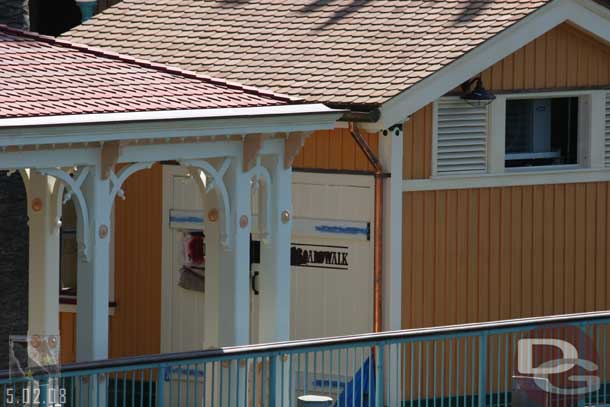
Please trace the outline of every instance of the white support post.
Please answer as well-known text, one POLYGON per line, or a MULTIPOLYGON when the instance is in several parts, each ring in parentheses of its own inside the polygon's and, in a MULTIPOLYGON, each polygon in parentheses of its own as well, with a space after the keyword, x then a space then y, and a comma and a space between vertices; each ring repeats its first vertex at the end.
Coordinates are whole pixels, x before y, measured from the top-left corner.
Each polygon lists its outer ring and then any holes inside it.
POLYGON ((251 181, 247 173, 243 172, 243 153, 234 158, 224 177, 230 201, 230 228, 229 245, 220 256, 220 274, 218 279, 219 289, 219 346, 226 346, 245 345, 249 343, 250 325, 250 235, 252 219, 251 213, 251 181))
MULTIPOLYGON (((89 222, 88 251, 88 260, 81 254, 78 261, 77 284, 77 326, 76 355, 77 361, 87 361, 104 359, 108 358, 109 306, 109 277, 111 210, 112 205, 109 180, 102 179, 101 166, 91 166, 81 188, 86 202, 89 222)), ((83 234, 83 223, 79 217, 78 232, 82 239, 87 239, 83 234)))
POLYGON ((55 178, 41 174, 35 171, 30 171, 26 181, 28 197, 29 253, 29 274, 28 336, 59 336, 59 323, 60 239, 61 193, 63 189, 55 178))
POLYGON ((380 160, 384 169, 392 174, 384 180, 383 213, 383 321, 383 330, 396 330, 401 329, 402 283, 402 227, 403 193, 402 187, 403 179, 403 137, 402 126, 397 126, 382 131, 380 137, 380 160))
MULTIPOLYGON (((403 227, 402 223, 403 207, 403 125, 398 125, 380 132, 380 160, 384 168, 392 174, 384 180, 383 209, 383 234, 382 238, 383 246, 383 273, 382 277, 383 307, 383 330, 398 330, 402 328, 401 312, 402 306, 402 243, 403 227)), ((400 375, 401 370, 398 362, 400 358, 390 358, 386 355, 384 376, 392 378, 395 383, 402 383, 400 375)), ((399 399, 394 399, 397 395, 391 391, 385 393, 385 399, 388 405, 396 405, 400 403, 399 399)))
POLYGON ((292 218, 292 172, 291 168, 285 169, 282 154, 271 158, 272 163, 268 168, 273 183, 265 187, 271 188, 271 202, 265 203, 271 207, 270 231, 268 231, 269 239, 261 243, 261 272, 259 278, 259 335, 258 341, 264 343, 286 341, 290 339, 291 272, 290 263, 291 230, 292 218))

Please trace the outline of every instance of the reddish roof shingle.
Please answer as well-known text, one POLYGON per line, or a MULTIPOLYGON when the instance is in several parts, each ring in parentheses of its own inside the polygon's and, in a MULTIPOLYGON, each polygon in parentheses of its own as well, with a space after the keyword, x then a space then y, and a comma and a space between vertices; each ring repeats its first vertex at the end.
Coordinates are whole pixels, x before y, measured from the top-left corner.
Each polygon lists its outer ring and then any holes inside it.
POLYGON ((153 111, 199 109, 254 107, 284 105, 294 101, 290 98, 189 72, 140 61, 115 54, 16 30, 0 25, 0 118, 153 111))
POLYGON ((552 0, 255 0, 123 0, 122 2, 68 33, 66 37, 77 41, 192 70, 304 97, 309 101, 334 104, 377 105, 405 90, 494 36, 552 0))

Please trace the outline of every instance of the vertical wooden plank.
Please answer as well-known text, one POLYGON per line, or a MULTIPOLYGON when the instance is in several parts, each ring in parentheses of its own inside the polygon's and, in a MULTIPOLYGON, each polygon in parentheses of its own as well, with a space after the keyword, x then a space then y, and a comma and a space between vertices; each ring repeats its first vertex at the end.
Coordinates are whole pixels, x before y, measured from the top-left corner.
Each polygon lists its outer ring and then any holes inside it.
POLYGON ((546 46, 546 36, 544 35, 534 40, 535 48, 535 79, 534 88, 546 88, 547 84, 546 79, 547 79, 546 70, 546 57, 547 53, 546 46))
POLYGON ((513 63, 514 67, 514 82, 512 88, 515 89, 523 89, 525 85, 525 51, 522 47, 514 53, 513 63))
POLYGON ((524 66, 525 70, 524 79, 524 87, 527 89, 531 89, 535 88, 535 80, 536 58, 536 51, 535 42, 531 42, 525 46, 525 53, 524 66))
POLYGON ((586 205, 586 186, 583 184, 576 184, 575 211, 573 215, 575 219, 575 273, 576 273, 574 285, 575 312, 584 312, 586 308, 585 296, 586 276, 583 272, 586 265, 585 255, 586 221, 585 217, 586 205))
POLYGON ((596 298, 596 272, 595 261, 596 263, 595 241, 597 233, 596 210, 596 183, 585 183, 586 193, 585 232, 585 269, 582 271, 585 276, 585 292, 582 293, 585 298, 585 306, 587 311, 595 310, 596 298))
POLYGON ((478 245, 479 241, 478 237, 479 233, 479 189, 472 189, 468 191, 467 228, 465 231, 467 234, 468 247, 467 256, 467 291, 465 292, 466 298, 464 299, 467 303, 467 317, 469 322, 476 322, 480 321, 480 317, 478 313, 478 304, 480 292, 478 288, 479 282, 479 274, 478 265, 479 249, 478 245))
POLYGON ((543 293, 544 299, 544 315, 553 315, 554 294, 552 289, 553 285, 554 271, 553 245, 555 229, 553 219, 554 201, 554 185, 545 185, 543 188, 543 205, 544 209, 543 224, 543 250, 541 254, 543 257, 543 270, 544 276, 543 281, 544 289, 543 293))
POLYGON ((511 233, 510 250, 511 266, 509 270, 511 277, 510 281, 511 291, 511 318, 522 315, 522 288, 523 284, 521 272, 522 258, 522 235, 521 231, 522 205, 521 187, 513 187, 511 190, 510 202, 511 210, 511 233))
POLYGON ((329 148, 330 152, 329 157, 329 168, 338 170, 339 169, 344 169, 342 161, 343 138, 340 132, 336 129, 329 132, 329 148))
POLYGON ((403 307, 402 318, 403 322, 402 327, 406 329, 413 327, 412 314, 412 293, 414 269, 414 252, 413 248, 415 239, 415 227, 413 197, 413 192, 403 194, 403 263, 402 294, 402 301, 403 307))
POLYGON ((447 249, 447 286, 446 315, 445 319, 448 324, 454 324, 458 322, 458 313, 457 309, 458 293, 458 243, 462 236, 458 227, 458 195, 456 190, 450 190, 446 192, 447 198, 446 207, 447 205, 447 241, 446 245, 447 249))
POLYGON ((447 205, 446 203, 447 191, 434 191, 436 199, 435 212, 435 245, 434 254, 436 265, 436 280, 435 285, 436 289, 433 296, 435 305, 434 312, 434 320, 436 325, 445 325, 449 323, 446 312, 447 302, 447 293, 450 288, 447 284, 448 278, 447 245, 447 205))
POLYGON ((426 126, 425 121, 425 107, 416 112, 411 119, 413 122, 413 162, 413 177, 416 179, 420 179, 425 177, 425 170, 423 157, 425 156, 425 130, 426 126))
POLYGON ((533 292, 532 293, 533 281, 532 260, 533 256, 532 249, 532 238, 533 234, 532 225, 532 213, 533 209, 532 198, 532 192, 533 190, 531 186, 526 186, 521 188, 522 192, 521 207, 521 242, 522 246, 521 267, 521 293, 522 309, 521 314, 523 317, 534 316, 532 300, 533 292))
POLYGON ((555 186, 555 197, 553 218, 554 228, 555 229, 553 246, 554 250, 553 259, 554 257, 554 266, 555 274, 553 283, 554 299, 554 313, 561 314, 566 313, 565 304, 565 290, 564 286, 565 280, 565 269, 564 248, 566 228, 565 225, 565 197, 566 199, 565 185, 560 184, 555 186))
POLYGON ((508 319, 512 317, 511 308, 512 291, 518 288, 511 285, 511 276, 512 260, 511 255, 512 233, 512 219, 511 196, 512 192, 511 188, 501 188, 500 216, 501 222, 501 242, 500 247, 501 251, 500 272, 500 319, 508 319))
POLYGON ((459 190, 457 193, 457 228, 458 232, 457 245, 457 268, 456 279, 457 277, 456 291, 458 295, 457 302, 457 323, 464 323, 468 321, 468 306, 467 301, 463 294, 467 292, 468 276, 468 246, 469 242, 467 237, 468 229, 468 216, 469 194, 468 190, 459 190))
POLYGON ((432 104, 428 104, 424 109, 424 116, 425 130, 423 135, 424 137, 424 149, 423 162, 424 166, 423 173, 423 178, 429 178, 432 173, 432 145, 433 109, 432 104))
POLYGON ((503 65, 501 60, 500 63, 497 63, 491 67, 491 83, 490 87, 493 89, 501 89, 503 84, 503 65))
POLYGON ((479 207, 478 212, 479 216, 478 231, 478 254, 477 258, 478 280, 477 294, 479 299, 478 304, 478 309, 477 313, 479 321, 486 321, 490 320, 490 262, 490 188, 484 188, 479 190, 479 207))
MULTIPOLYGON (((413 119, 411 119, 406 122, 404 126, 403 145, 403 179, 414 179, 414 145, 413 141, 414 135, 414 128, 413 119)), ((380 136, 383 137, 391 137, 389 136, 380 136)))
POLYGON ((575 267, 576 249, 576 226, 577 222, 576 215, 576 184, 567 184, 565 187, 565 210, 564 217, 565 227, 564 260, 565 280, 564 284, 565 290, 564 298, 565 312, 570 313, 576 312, 575 294, 575 289, 576 271, 575 267))
POLYGON ((557 86, 557 29, 554 29, 546 34, 546 84, 549 88, 557 86))
POLYGON ((503 73, 502 77, 501 90, 509 90, 514 89, 514 60, 513 62, 514 55, 512 54, 508 56, 501 62, 503 67, 502 71, 503 73))
POLYGON ((413 226, 415 233, 413 243, 413 278, 411 290, 411 310, 412 314, 411 319, 414 328, 422 327, 423 323, 423 314, 424 278, 424 243, 426 227, 422 214, 424 210, 424 196, 425 192, 415 192, 412 194, 414 215, 413 222, 413 226))
POLYGON ((435 325, 434 314, 435 305, 433 292, 440 289, 437 273, 438 269, 436 265, 437 257, 434 250, 435 246, 436 218, 436 200, 434 191, 424 192, 424 205, 422 215, 424 220, 423 231, 423 261, 422 278, 423 282, 422 286, 423 296, 422 300, 423 308, 423 326, 427 327, 435 325))
POLYGON ((533 241, 532 245, 533 259, 533 292, 537 294, 533 298, 533 307, 534 315, 543 315, 544 309, 544 299, 542 293, 544 289, 543 268, 543 248, 544 230, 543 219, 544 215, 543 198, 543 187, 539 186, 533 186, 533 221, 532 225, 533 231, 533 241))
POLYGON ((75 319, 76 313, 60 312, 59 319, 60 343, 60 360, 62 364, 75 362, 75 355, 76 345, 75 336, 76 328, 75 319))
POLYGON ((562 25, 557 30, 556 34, 557 60, 556 66, 557 70, 556 85, 559 87, 566 87, 568 83, 568 62, 567 39, 567 35, 562 25))
POLYGON ((490 191, 490 206, 489 211, 490 215, 489 226, 490 233, 489 244, 490 249, 489 262, 489 271, 490 275, 489 282, 489 312, 488 316, 490 320, 497 320, 501 318, 500 307, 500 301, 502 288, 500 279, 502 262, 501 257, 501 238, 502 234, 501 227, 501 190, 498 188, 492 188, 490 191))
POLYGON ((596 299, 595 310, 602 310, 608 309, 608 294, 606 287, 608 277, 607 274, 608 267, 607 258, 608 254, 606 250, 607 228, 606 229, 607 219, 608 198, 607 193, 607 183, 600 182, 596 184, 597 195, 596 204, 596 219, 595 260, 596 276, 595 280, 596 292, 596 299))
POLYGON ((566 35, 566 39, 568 52, 567 65, 567 86, 571 87, 578 86, 579 80, 578 81, 579 71, 579 62, 578 60, 581 55, 577 43, 572 35, 566 35))
POLYGON ((355 156, 357 147, 355 142, 352 139, 348 129, 338 129, 339 132, 342 139, 342 148, 341 155, 342 169, 349 169, 356 168, 356 160, 355 156))
POLYGON ((316 137, 315 149, 315 168, 322 169, 326 169, 330 168, 329 163, 330 144, 329 142, 330 136, 328 130, 316 132, 317 133, 311 137, 316 137))

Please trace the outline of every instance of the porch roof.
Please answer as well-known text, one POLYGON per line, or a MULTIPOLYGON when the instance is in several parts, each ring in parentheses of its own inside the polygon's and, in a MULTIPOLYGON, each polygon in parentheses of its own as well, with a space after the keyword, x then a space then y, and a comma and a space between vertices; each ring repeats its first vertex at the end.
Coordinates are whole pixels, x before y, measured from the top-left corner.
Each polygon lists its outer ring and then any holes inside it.
POLYGON ((122 56, 118 54, 0 26, 0 119, 31 118, 55 116, 105 114, 212 109, 222 109, 275 107, 297 103, 296 99, 186 71, 122 56))
POLYGON ((206 1, 192 0, 160 0, 154 1, 125 0, 66 34, 66 38, 152 60, 166 63, 303 97, 310 102, 367 107, 380 105, 453 62, 547 4, 552 0, 450 0, 446 1, 430 0, 407 1, 385 0, 339 0, 335 1, 309 0, 206 1))

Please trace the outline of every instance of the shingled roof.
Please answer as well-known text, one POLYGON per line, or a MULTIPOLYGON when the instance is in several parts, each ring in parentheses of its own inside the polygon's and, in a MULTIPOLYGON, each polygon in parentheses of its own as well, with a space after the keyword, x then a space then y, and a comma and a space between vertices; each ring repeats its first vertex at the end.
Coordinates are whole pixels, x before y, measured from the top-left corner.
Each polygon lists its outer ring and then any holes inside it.
POLYGON ((309 102, 321 102, 333 105, 379 105, 467 53, 552 0, 245 0, 125 0, 68 33, 66 38, 140 57, 305 98, 309 102))
POLYGON ((116 113, 179 110, 278 106, 292 103, 293 99, 193 73, 136 60, 131 58, 13 29, 0 25, 0 114, 0 118, 12 118, 83 114, 116 113))

